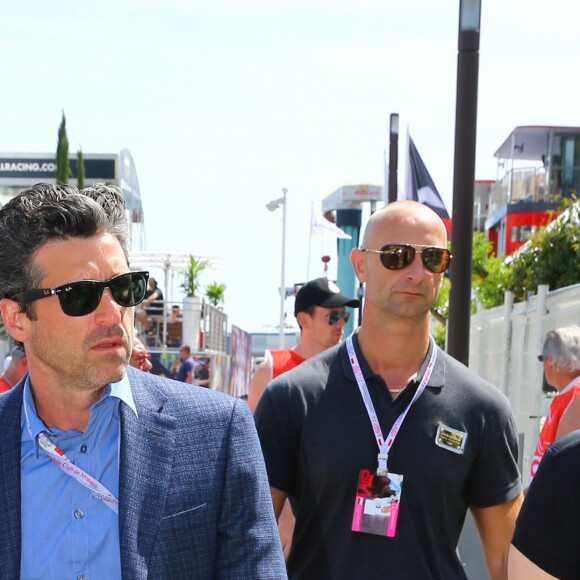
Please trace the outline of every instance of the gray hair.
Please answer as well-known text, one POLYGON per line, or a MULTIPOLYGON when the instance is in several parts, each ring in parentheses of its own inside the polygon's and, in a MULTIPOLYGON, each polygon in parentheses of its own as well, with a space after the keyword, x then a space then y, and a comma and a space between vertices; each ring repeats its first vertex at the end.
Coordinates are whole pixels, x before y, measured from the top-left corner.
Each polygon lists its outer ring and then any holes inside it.
MULTIPOLYGON (((123 194, 117 187, 100 184, 80 190, 72 185, 39 183, 17 195, 0 208, 0 298, 9 297, 27 290, 37 288, 45 274, 33 265, 36 251, 49 241, 76 238, 88 238, 108 233, 117 239, 128 261, 130 235, 123 194)), ((30 307, 24 306, 26 313, 31 316, 30 307)))
POLYGON ((545 336, 543 348, 543 355, 550 354, 552 363, 555 368, 568 371, 580 370, 580 327, 576 325, 569 325, 548 331, 545 336))

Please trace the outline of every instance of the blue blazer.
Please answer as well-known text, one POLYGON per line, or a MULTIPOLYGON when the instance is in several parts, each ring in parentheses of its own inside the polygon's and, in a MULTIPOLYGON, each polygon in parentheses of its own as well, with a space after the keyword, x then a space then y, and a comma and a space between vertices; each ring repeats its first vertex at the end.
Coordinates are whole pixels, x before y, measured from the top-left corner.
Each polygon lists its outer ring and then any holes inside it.
MULTIPOLYGON (((124 403, 120 404, 121 430, 119 500, 120 553, 123 579, 284 579, 286 573, 262 456, 252 417, 245 402, 216 392, 157 377, 129 367, 128 372, 138 418, 124 403)), ((21 532, 20 449, 23 382, 0 397, 0 575, 3 580, 19 580, 21 552, 21 532)))

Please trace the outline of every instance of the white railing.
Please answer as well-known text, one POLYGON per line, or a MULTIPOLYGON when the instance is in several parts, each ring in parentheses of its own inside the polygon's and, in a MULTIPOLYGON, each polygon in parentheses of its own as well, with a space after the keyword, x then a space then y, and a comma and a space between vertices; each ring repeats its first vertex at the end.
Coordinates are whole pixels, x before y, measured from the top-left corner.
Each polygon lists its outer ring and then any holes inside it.
POLYGON ((536 359, 542 348, 544 335, 548 330, 569 324, 580 324, 580 284, 548 292, 548 286, 540 286, 538 294, 523 302, 514 304, 510 293, 506 293, 506 305, 487 310, 481 310, 471 317, 469 367, 501 390, 510 400, 519 430, 523 437, 523 480, 526 485, 529 480, 530 463, 542 420, 546 414, 552 395, 542 392, 543 374, 542 364, 536 359))

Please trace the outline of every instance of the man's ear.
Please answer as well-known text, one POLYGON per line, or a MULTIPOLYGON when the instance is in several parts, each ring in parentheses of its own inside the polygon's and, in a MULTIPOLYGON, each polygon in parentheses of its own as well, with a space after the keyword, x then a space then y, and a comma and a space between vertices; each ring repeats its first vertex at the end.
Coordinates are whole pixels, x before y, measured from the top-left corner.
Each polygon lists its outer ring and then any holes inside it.
POLYGON ((350 257, 354 272, 359 282, 363 283, 366 282, 366 253, 357 248, 353 248, 351 251, 350 257))
POLYGON ((26 327, 24 319, 26 315, 21 309, 20 305, 16 301, 5 298, 0 300, 0 313, 7 332, 16 342, 23 342, 27 337, 26 327))
POLYGON ((311 321, 311 315, 306 312, 302 311, 297 313, 296 318, 300 328, 303 329, 308 327, 311 321))

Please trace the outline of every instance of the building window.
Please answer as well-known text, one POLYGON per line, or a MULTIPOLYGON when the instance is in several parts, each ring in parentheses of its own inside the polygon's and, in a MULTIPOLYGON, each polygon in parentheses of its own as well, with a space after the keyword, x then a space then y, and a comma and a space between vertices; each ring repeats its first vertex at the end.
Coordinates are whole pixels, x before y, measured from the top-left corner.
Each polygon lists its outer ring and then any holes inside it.
POLYGON ((513 226, 511 230, 511 242, 524 242, 530 239, 530 238, 536 231, 537 227, 532 225, 523 225, 519 226, 513 226))

